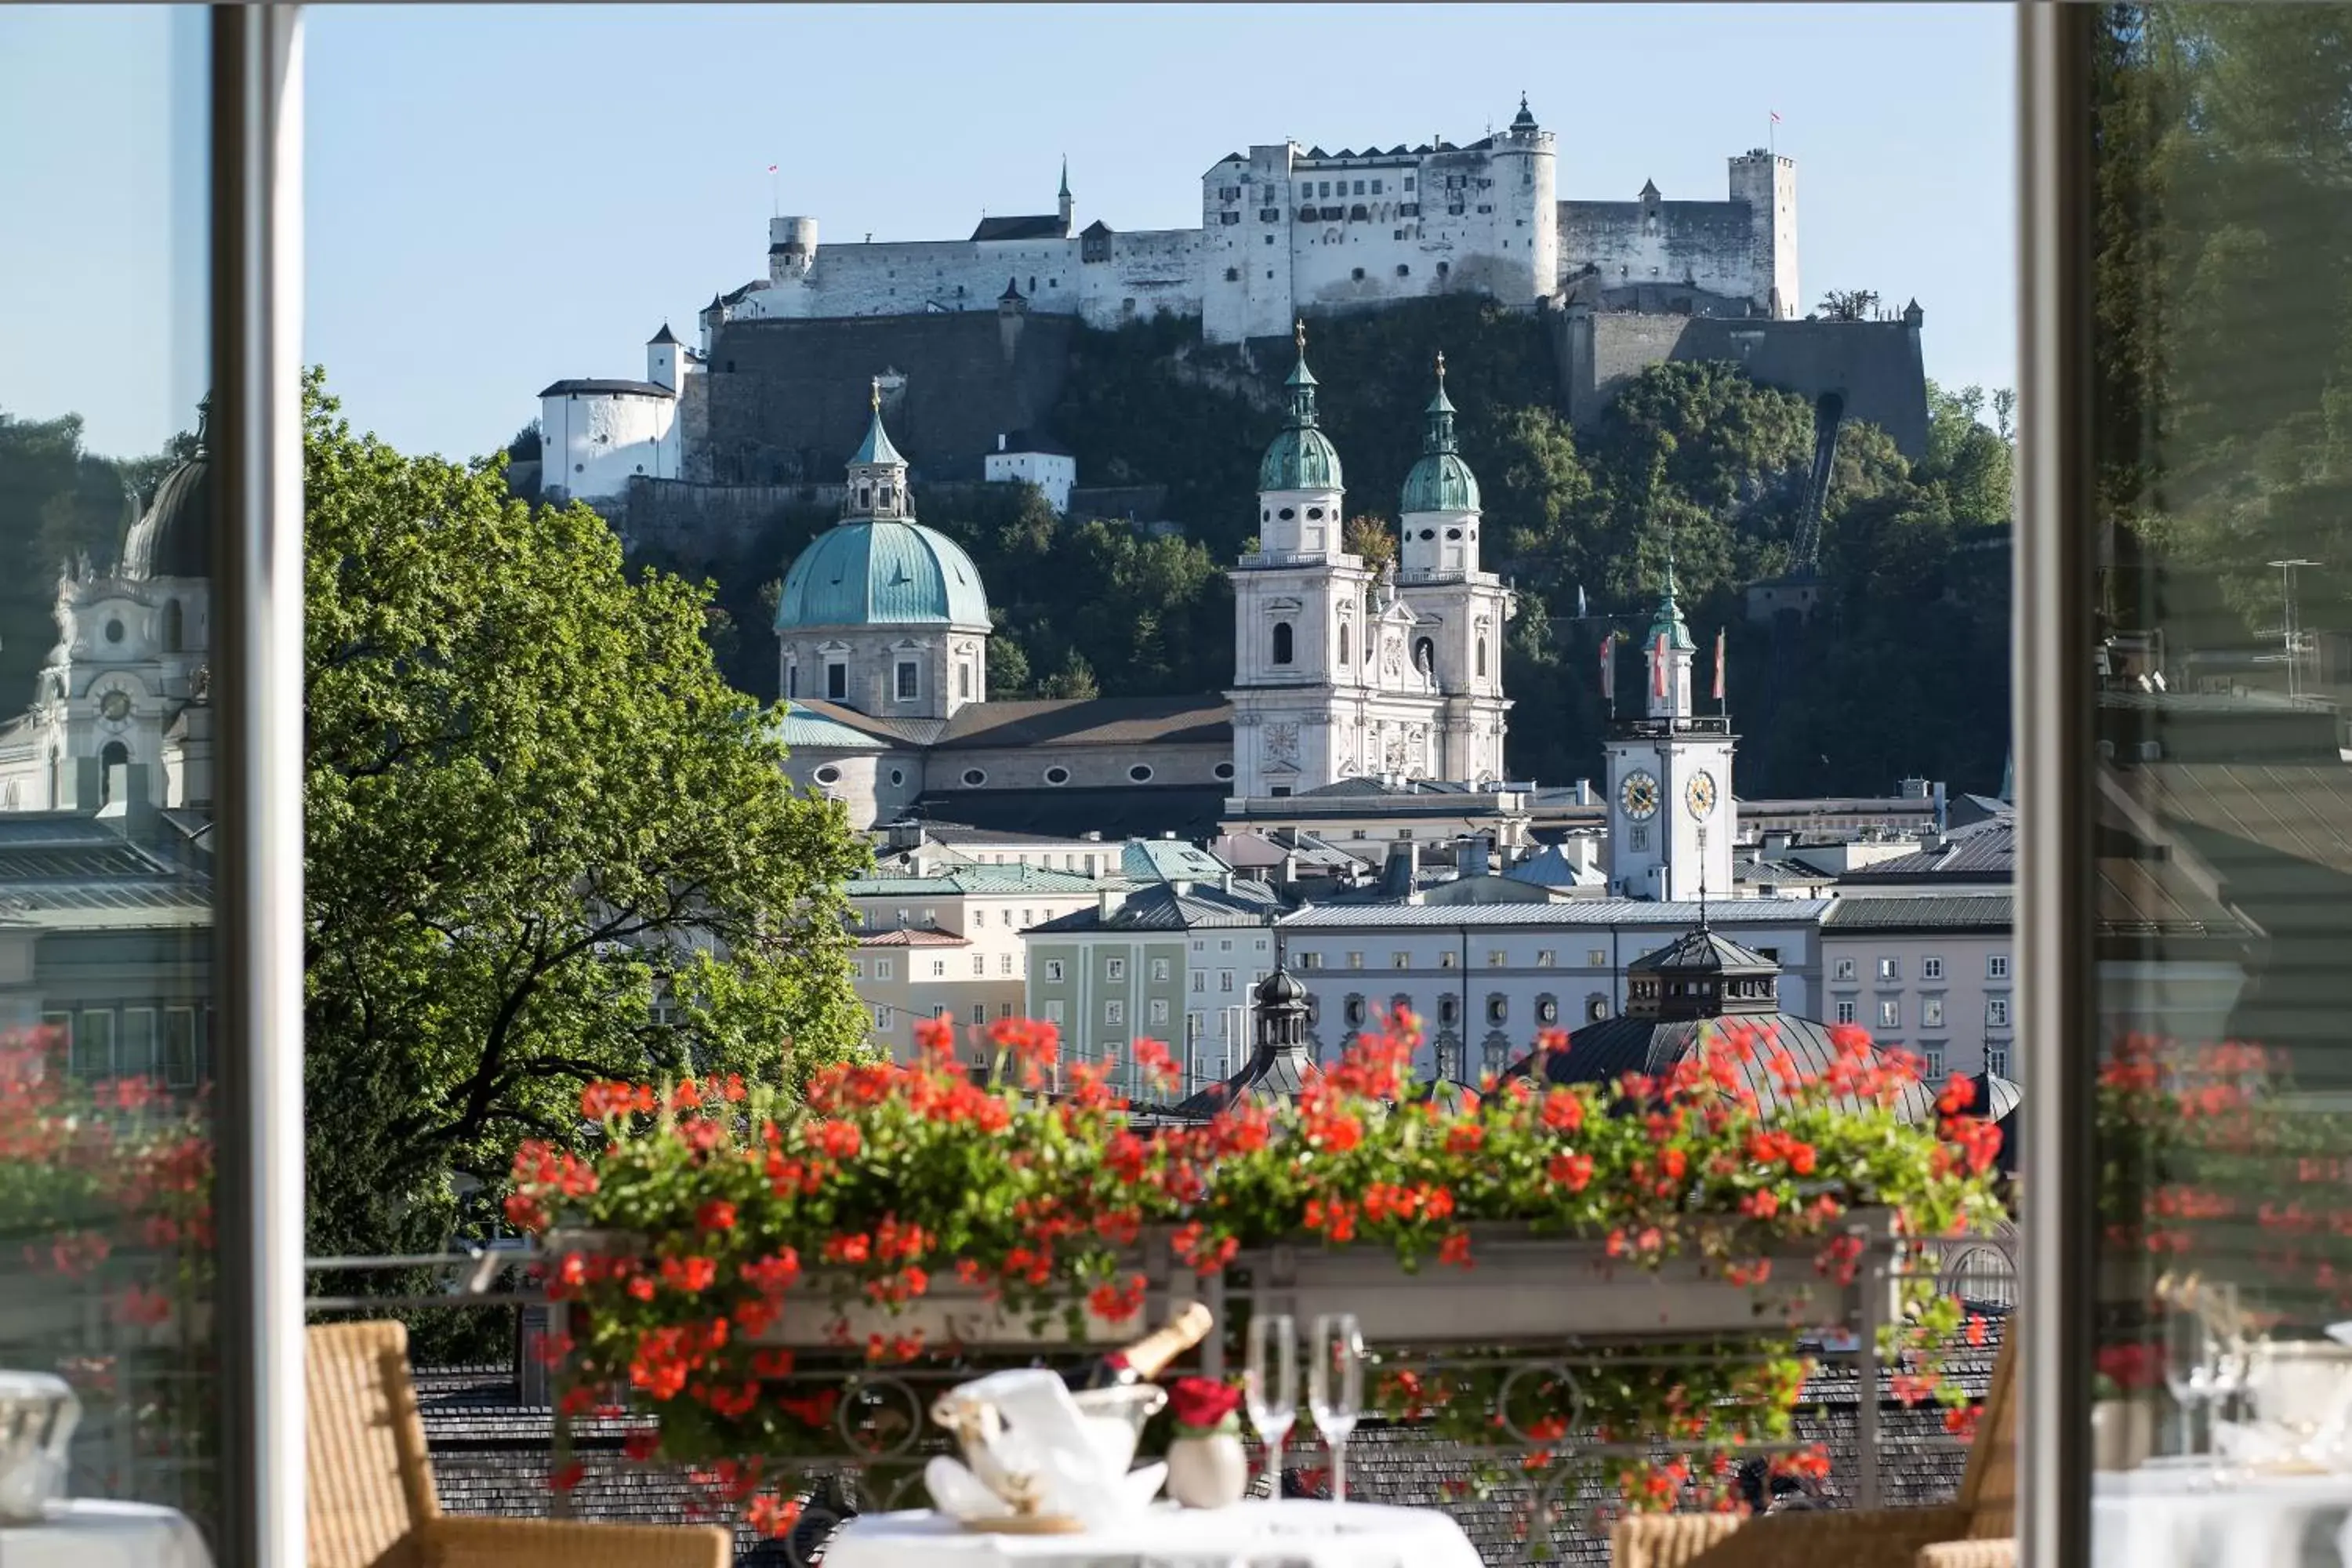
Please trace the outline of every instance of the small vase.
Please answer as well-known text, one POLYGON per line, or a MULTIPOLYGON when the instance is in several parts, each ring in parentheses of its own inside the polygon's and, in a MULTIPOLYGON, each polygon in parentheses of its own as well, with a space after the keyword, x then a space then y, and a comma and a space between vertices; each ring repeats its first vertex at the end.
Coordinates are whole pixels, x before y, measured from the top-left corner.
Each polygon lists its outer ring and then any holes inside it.
POLYGON ((1237 1432, 1223 1431, 1196 1436, 1179 1436, 1171 1441, 1167 1454, 1168 1471, 1166 1489, 1170 1497, 1184 1507, 1194 1509, 1220 1509, 1237 1503, 1245 1492, 1249 1478, 1247 1456, 1237 1432))
POLYGON ((2157 1417, 2152 1400, 2143 1396, 2095 1400, 2092 1410, 2093 1454, 2095 1469, 2111 1471, 2136 1469, 2147 1461, 2153 1450, 2157 1417))

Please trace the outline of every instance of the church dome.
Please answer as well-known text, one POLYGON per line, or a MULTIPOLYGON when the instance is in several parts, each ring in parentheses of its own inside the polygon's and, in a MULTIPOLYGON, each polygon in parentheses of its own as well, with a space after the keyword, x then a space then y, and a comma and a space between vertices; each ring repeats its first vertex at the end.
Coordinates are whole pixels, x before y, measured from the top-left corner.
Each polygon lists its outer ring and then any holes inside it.
POLYGON ((978 569, 960 545, 931 529, 909 521, 864 518, 842 522, 819 537, 796 559, 784 579, 774 625, 778 628, 940 623, 986 627, 990 623, 989 608, 978 569))
POLYGON ((121 575, 136 581, 156 577, 199 578, 208 577, 213 508, 207 454, 201 443, 194 456, 169 471, 158 486, 151 504, 125 538, 121 575))
POLYGON ((1424 411, 1425 427, 1424 452, 1410 471, 1402 492, 1401 513, 1477 510, 1481 506, 1477 481, 1468 465, 1459 455, 1454 426, 1455 411, 1444 389, 1444 357, 1440 352, 1436 363, 1438 382, 1435 394, 1424 411))
POLYGON ((1260 491, 1331 489, 1342 489, 1341 467, 1335 447, 1318 426, 1315 404, 1318 384, 1304 359, 1305 331, 1303 321, 1297 329, 1297 362, 1286 384, 1288 396, 1288 417, 1285 428, 1276 436, 1262 458, 1258 486, 1260 491))

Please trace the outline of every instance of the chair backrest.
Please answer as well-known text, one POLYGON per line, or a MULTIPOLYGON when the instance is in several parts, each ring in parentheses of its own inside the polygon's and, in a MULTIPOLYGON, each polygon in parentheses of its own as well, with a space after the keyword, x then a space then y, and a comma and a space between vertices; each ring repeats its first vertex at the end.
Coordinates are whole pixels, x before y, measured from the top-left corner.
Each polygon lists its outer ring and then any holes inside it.
POLYGON ((307 1561, 310 1568, 423 1568, 421 1524, 440 1512, 408 1364, 406 1327, 394 1321, 312 1326, 306 1334, 307 1561))
POLYGON ((2021 1336, 2016 1317, 2012 1314, 2007 1322, 1956 1502, 1969 1512, 1970 1539, 2013 1538, 2016 1530, 2017 1457, 2017 1419, 2014 1376, 2021 1336))

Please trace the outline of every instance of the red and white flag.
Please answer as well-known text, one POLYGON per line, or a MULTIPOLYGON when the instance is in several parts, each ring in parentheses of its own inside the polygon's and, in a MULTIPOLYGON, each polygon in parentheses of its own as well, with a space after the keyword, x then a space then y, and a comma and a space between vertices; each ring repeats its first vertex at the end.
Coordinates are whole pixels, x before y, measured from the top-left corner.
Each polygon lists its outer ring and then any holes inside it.
POLYGON ((1770 111, 1770 121, 1774 123, 1778 123, 1781 121, 1782 117, 1776 111, 1770 111))
POLYGON ((1656 638, 1653 659, 1654 685, 1654 695, 1661 700, 1668 697, 1669 637, 1662 631, 1656 638))
POLYGON ((1713 697, 1719 704, 1726 699, 1726 629, 1719 628, 1715 651, 1714 681, 1713 697))
POLYGON ((1613 703, 1615 700, 1614 657, 1614 634, 1603 636, 1600 645, 1599 657, 1601 690, 1605 701, 1613 703))

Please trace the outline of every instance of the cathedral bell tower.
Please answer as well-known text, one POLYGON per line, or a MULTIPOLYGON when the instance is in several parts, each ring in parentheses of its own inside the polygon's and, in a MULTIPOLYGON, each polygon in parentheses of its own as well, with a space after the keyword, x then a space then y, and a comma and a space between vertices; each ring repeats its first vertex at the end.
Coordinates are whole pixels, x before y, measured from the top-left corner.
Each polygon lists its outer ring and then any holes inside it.
POLYGON ((1503 695, 1501 639, 1506 625, 1517 613, 1517 597, 1496 574, 1480 570, 1481 498, 1477 480, 1457 448, 1454 407, 1446 393, 1444 355, 1435 357, 1436 388, 1424 411, 1423 449, 1401 490, 1402 596, 1414 616, 1415 665, 1425 664, 1444 699, 1439 776, 1473 784, 1502 779, 1508 702, 1503 695))
POLYGON ((1258 547, 1239 559, 1231 574, 1235 599, 1235 648, 1234 795, 1244 798, 1289 796, 1359 775, 1416 780, 1445 776, 1441 721, 1446 700, 1422 642, 1424 627, 1391 573, 1377 574, 1344 544, 1340 461, 1317 421, 1317 381, 1306 363, 1304 322, 1295 329, 1299 358, 1286 383, 1287 417, 1260 463, 1258 547))
POLYGON ((1616 720, 1606 746, 1609 765, 1611 887, 1618 896, 1675 901, 1730 896, 1737 814, 1730 788, 1735 740, 1727 716, 1695 713, 1694 667, 1696 647, 1679 607, 1670 556, 1644 651, 1646 681, 1643 716, 1616 720))

